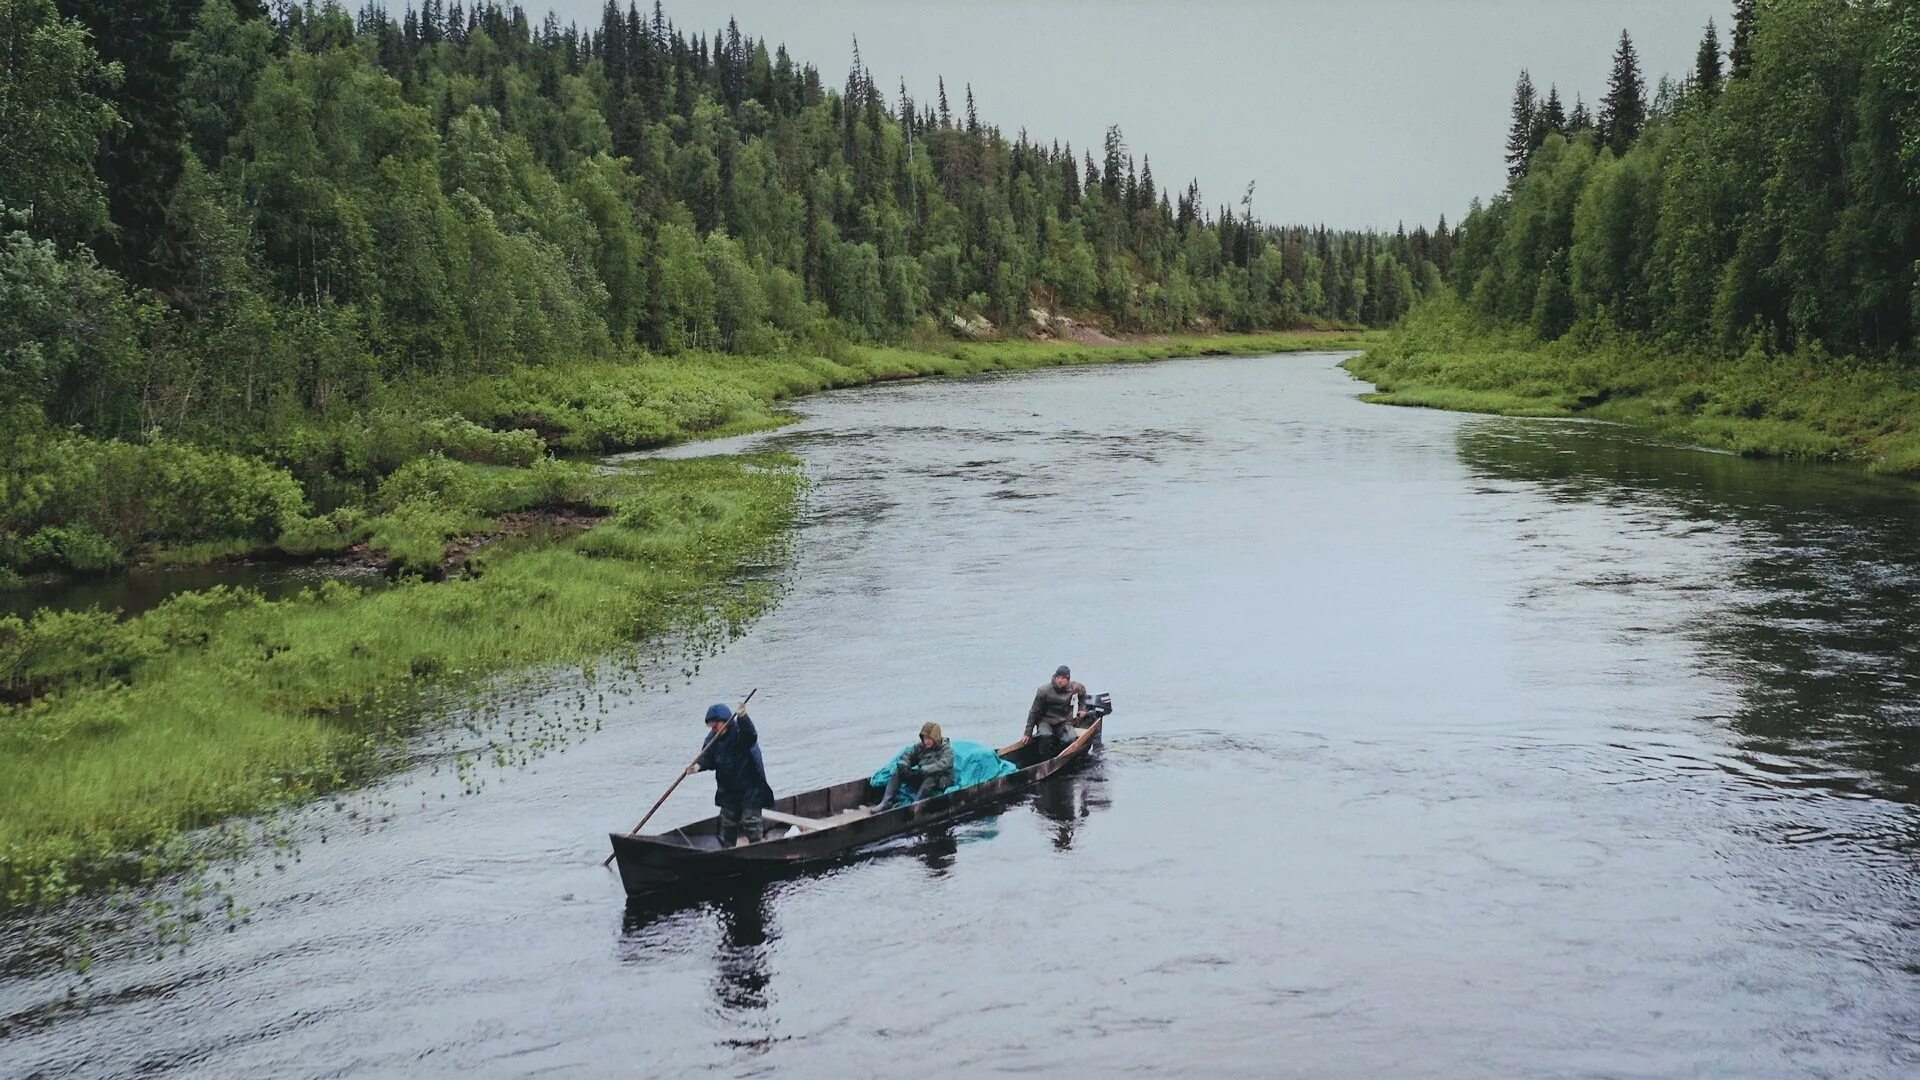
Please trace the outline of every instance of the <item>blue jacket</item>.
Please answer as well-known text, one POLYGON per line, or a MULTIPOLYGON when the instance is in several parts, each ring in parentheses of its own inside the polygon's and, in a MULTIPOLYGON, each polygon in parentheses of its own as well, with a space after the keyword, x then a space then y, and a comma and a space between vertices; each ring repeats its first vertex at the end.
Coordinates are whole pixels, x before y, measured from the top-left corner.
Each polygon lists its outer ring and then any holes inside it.
POLYGON ((700 769, 713 772, 716 780, 715 804, 723 808, 762 809, 771 806, 774 797, 767 779, 756 730, 750 718, 744 714, 737 714, 718 739, 710 737, 699 758, 700 769))

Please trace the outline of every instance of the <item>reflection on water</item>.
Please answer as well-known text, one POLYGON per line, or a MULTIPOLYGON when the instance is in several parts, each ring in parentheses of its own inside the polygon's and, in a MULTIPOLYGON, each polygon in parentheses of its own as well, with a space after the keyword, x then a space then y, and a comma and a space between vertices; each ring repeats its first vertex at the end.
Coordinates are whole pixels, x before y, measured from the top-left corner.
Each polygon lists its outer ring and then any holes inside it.
POLYGON ((720 928, 719 945, 716 952, 714 992, 717 1003, 724 1011, 763 1010, 768 1006, 767 990, 771 980, 767 951, 770 942, 777 934, 770 921, 769 888, 750 887, 724 895, 714 905, 720 928))
POLYGON ((1053 823, 1053 846, 1057 851, 1066 852, 1072 848, 1077 834, 1092 812, 1110 808, 1104 764, 1104 753, 1096 746, 1081 767, 1039 786, 1032 796, 1032 806, 1045 818, 1053 823))
POLYGON ((766 1016, 774 977, 771 952, 780 937, 773 910, 783 882, 760 880, 735 883, 697 895, 690 893, 628 902, 621 927, 626 960, 647 964, 663 957, 697 953, 709 954, 712 971, 709 986, 715 1010, 725 1032, 719 1042, 738 1049, 763 1050, 772 1040, 772 1023, 766 1016))
POLYGON ((936 881, 947 876, 954 866, 960 843, 951 825, 943 825, 930 830, 915 846, 915 853, 927 869, 929 879, 936 881))
POLYGON ((1920 803, 1920 546, 1920 502, 1910 484, 1864 477, 1856 468, 1754 461, 1667 445, 1599 424, 1487 422, 1468 423, 1459 434, 1460 457, 1482 478, 1544 486, 1556 500, 1590 502, 1614 508, 1620 535, 1712 532, 1734 539, 1734 565, 1711 579, 1677 581, 1626 560, 1605 567, 1608 577, 1586 576, 1579 585, 1624 590, 1696 588, 1711 594, 1716 608, 1691 626, 1716 675, 1736 680, 1740 706, 1727 720, 1750 752, 1743 765, 1762 784, 1817 787, 1920 803))

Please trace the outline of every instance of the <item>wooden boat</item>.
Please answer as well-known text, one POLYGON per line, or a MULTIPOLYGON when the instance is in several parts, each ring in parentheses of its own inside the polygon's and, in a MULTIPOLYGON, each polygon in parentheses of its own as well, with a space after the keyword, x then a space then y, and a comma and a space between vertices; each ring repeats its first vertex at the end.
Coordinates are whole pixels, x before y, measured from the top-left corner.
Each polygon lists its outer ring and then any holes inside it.
POLYGON ((865 777, 781 798, 763 813, 768 832, 762 842, 719 848, 717 815, 662 833, 649 835, 609 834, 623 885, 629 896, 644 896, 736 877, 774 873, 839 856, 855 848, 917 831, 976 812, 1052 776, 1081 760, 1102 732, 1104 715, 1094 716, 1073 741, 1049 758, 1026 737, 997 751, 999 757, 1015 765, 1017 771, 980 784, 885 811, 874 812, 881 792, 865 777))

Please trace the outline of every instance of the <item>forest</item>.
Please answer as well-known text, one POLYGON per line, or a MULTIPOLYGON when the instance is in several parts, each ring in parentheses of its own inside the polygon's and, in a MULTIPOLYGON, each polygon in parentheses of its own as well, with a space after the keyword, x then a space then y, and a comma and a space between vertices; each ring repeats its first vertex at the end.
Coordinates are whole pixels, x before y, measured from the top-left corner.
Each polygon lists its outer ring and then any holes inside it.
POLYGON ((1740 352, 1749 347, 1871 356, 1910 356, 1920 309, 1920 11, 1910 4, 1863 4, 1829 0, 1739 0, 1725 51, 1716 26, 1706 28, 1695 69, 1680 80, 1664 79, 1650 96, 1631 40, 1622 33, 1609 86, 1594 116, 1564 110, 1556 91, 1541 100, 1526 72, 1516 88, 1508 149, 1513 183, 1463 222, 1457 288, 1476 311, 1526 325, 1543 339, 1628 333, 1653 336, 1671 345, 1740 352))
POLYGON ((1512 99, 1506 189, 1470 209, 1456 233, 1452 286, 1406 321, 1393 339, 1346 366, 1377 385, 1376 401, 1524 415, 1582 415, 1661 429, 1688 442, 1754 455, 1853 460, 1885 475, 1920 476, 1920 382, 1914 336, 1920 327, 1920 6, 1836 0, 1737 0, 1726 39, 1714 23, 1706 25, 1691 71, 1650 84, 1628 34, 1617 40, 1609 83, 1591 110, 1577 93, 1570 108, 1552 81, 1543 97, 1531 72, 1522 71, 1512 99))
POLYGON ((826 356, 842 344, 1057 336, 1063 316, 1113 335, 1391 323, 1447 276, 1453 239, 1445 224, 1388 234, 1267 225, 1251 217, 1251 199, 1209 207, 1195 184, 1165 189, 1115 125, 1099 147, 1075 148, 982 124, 969 86, 877 87, 852 41, 849 78, 828 86, 817 67, 729 23, 709 32, 675 26, 663 8, 607 7, 599 26, 580 28, 502 5, 428 2, 401 10, 227 0, 1 0, 7 41, 0 128, 0 437, 14 449, 0 475, 0 566, 29 569, 117 566, 143 541, 273 536, 315 509, 360 496, 411 455, 492 439, 414 391, 405 428, 454 425, 465 435, 370 451, 353 448, 374 404, 432 379, 463 381, 583 360, 709 353, 826 356), (200 496, 188 516, 211 524, 114 521, 96 505, 159 475, 200 496))

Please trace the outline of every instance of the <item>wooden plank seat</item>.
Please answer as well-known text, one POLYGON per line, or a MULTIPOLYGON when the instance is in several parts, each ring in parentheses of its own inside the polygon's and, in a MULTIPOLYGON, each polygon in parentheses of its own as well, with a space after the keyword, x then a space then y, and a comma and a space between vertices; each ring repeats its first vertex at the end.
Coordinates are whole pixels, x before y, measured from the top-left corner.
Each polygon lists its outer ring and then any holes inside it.
POLYGON ((765 809, 761 811, 764 821, 792 826, 803 830, 814 831, 827 827, 828 822, 822 819, 803 817, 769 809, 765 809))

